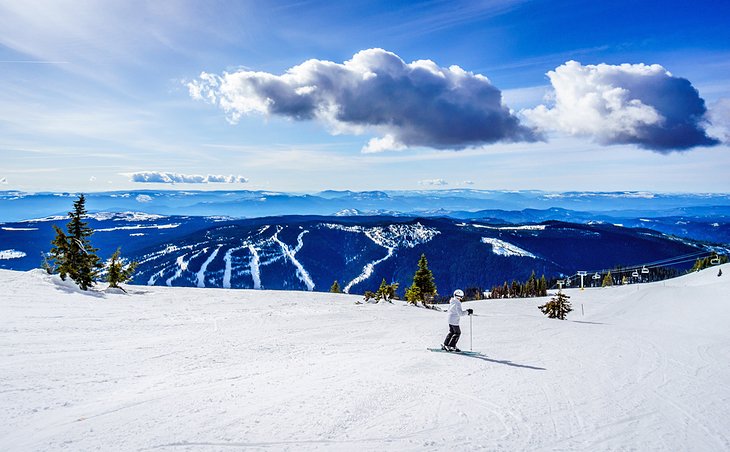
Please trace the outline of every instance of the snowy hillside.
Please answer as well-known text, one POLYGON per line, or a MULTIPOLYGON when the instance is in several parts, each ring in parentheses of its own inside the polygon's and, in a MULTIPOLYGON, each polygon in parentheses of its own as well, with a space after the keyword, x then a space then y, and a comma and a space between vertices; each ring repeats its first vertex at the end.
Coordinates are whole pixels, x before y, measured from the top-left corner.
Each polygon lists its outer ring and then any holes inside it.
MULTIPOLYGON (((425 347, 438 345, 447 331, 445 313, 398 305, 353 304, 362 297, 322 293, 129 286, 129 295, 98 290, 86 294, 41 272, 0 271, 0 450, 214 450, 247 448, 281 450, 709 450, 730 450, 730 265, 724 265, 718 278, 718 267, 659 283, 568 292, 575 309, 567 321, 549 320, 535 307, 545 299, 466 302, 478 315, 473 318, 473 348, 484 355, 473 357, 428 352, 425 347)), ((462 318, 462 349, 470 348, 469 318, 462 318)))
MULTIPOLYGON (((444 218, 365 217, 305 217, 297 216, 236 220, 213 217, 164 217, 128 212, 116 214, 93 215, 88 222, 95 232, 91 241, 105 260, 120 246, 124 257, 140 262, 133 282, 139 284, 189 287, 326 291, 336 279, 345 292, 356 294, 377 290, 382 280, 398 283, 402 291, 410 285, 420 254, 426 254, 437 285, 445 295, 452 286, 487 289, 513 279, 527 280, 532 272, 552 278, 582 270, 603 274, 621 264, 626 277, 642 265, 649 264, 651 271, 644 279, 658 281, 669 267, 681 270, 690 267, 697 258, 707 257, 713 252, 728 254, 730 249, 676 238, 646 229, 634 229, 605 224, 588 225, 558 222, 522 225, 498 225, 444 218)), ((37 268, 55 235, 54 225, 65 228, 66 219, 59 218, 6 224, 0 228, 0 269, 25 270, 37 268)), ((615 270, 612 276, 622 278, 615 270)))

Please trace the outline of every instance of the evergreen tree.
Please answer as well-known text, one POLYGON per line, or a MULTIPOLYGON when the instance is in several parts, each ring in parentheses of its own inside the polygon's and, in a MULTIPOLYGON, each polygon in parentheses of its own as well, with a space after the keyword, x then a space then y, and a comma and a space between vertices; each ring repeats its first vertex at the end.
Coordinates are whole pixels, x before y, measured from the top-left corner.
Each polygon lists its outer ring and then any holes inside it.
POLYGON ((339 284, 337 280, 336 279, 330 288, 329 292, 334 293, 341 293, 341 290, 339 284))
POLYGON ((539 309, 550 318, 557 318, 561 320, 564 320, 567 314, 573 310, 568 299, 570 297, 564 294, 559 290, 555 297, 554 297, 544 305, 538 307, 539 309))
POLYGON ((375 298, 378 302, 382 300, 392 303, 392 299, 395 298, 397 289, 399 283, 387 284, 384 277, 378 290, 375 294, 375 298))
POLYGON ((437 295, 437 290, 432 272, 428 269, 428 263, 425 254, 422 254, 418 263, 418 268, 414 275, 411 289, 415 288, 419 291, 411 291, 411 296, 418 296, 418 301, 421 301, 425 305, 434 297, 437 295))
POLYGON ((372 300, 376 298, 376 294, 374 292, 370 291, 366 291, 364 294, 364 301, 366 302, 370 302, 370 300, 372 300))
POLYGON ((538 296, 547 296, 547 292, 548 284, 544 274, 543 274, 540 279, 538 283, 538 296))
POLYGON ((534 296, 534 286, 535 274, 533 270, 531 274, 531 275, 525 283, 524 285, 523 296, 526 297, 530 297, 534 296))
POLYGON ((53 247, 50 252, 55 267, 63 281, 68 276, 84 291, 94 284, 99 269, 103 267, 99 257, 94 253, 98 250, 92 247, 89 239, 94 232, 83 220, 87 214, 85 206, 85 198, 82 193, 73 205, 75 209, 68 214, 70 219, 66 226, 67 234, 54 225, 56 235, 52 243, 53 247))
POLYGON ((107 280, 110 288, 117 288, 125 290, 118 285, 130 281, 138 265, 138 263, 134 261, 126 264, 120 256, 120 249, 118 248, 111 257, 108 265, 107 280))
POLYGON ((610 270, 605 276, 603 279, 602 283, 602 287, 612 286, 613 285, 613 281, 610 270))
POLYGON ((405 295, 405 299, 410 303, 415 305, 422 300, 422 296, 419 288, 415 286, 412 286, 406 289, 405 295))

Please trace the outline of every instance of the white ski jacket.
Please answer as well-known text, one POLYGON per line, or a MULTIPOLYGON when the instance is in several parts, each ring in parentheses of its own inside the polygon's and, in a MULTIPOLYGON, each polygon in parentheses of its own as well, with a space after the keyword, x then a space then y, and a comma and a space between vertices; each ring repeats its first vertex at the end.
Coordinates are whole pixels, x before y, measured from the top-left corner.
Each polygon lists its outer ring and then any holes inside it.
POLYGON ((461 316, 467 315, 467 312, 462 309, 462 304, 460 300, 453 296, 450 300, 450 305, 447 312, 449 325, 459 325, 461 316))

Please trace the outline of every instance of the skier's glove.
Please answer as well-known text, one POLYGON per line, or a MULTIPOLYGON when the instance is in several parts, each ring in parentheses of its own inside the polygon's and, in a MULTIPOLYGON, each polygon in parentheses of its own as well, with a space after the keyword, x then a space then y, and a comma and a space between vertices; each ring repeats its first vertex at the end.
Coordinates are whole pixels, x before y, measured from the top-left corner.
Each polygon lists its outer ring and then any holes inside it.
POLYGON ((468 315, 472 315, 473 313, 473 309, 470 308, 466 310, 468 314, 468 315))

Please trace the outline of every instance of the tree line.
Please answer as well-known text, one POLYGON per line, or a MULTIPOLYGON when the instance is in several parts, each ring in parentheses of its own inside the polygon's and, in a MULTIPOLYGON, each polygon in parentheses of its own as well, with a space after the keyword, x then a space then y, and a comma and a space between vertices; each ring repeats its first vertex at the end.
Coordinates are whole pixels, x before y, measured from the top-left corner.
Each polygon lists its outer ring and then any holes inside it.
POLYGON ((493 299, 506 298, 526 298, 547 296, 548 282, 543 274, 538 280, 533 270, 527 281, 521 282, 514 279, 510 284, 506 281, 501 285, 492 287, 487 298, 493 299))

